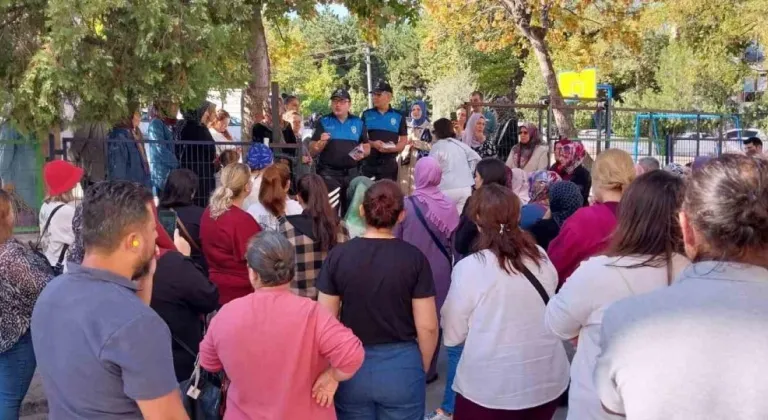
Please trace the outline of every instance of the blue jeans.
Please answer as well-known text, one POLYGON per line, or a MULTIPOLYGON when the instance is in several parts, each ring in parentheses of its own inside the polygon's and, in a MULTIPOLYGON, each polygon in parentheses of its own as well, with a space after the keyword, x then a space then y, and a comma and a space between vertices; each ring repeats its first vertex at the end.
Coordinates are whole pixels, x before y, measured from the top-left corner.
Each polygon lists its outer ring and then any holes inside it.
POLYGON ((335 399, 335 404, 338 420, 422 420, 425 412, 426 387, 422 359, 418 345, 414 342, 365 346, 365 359, 361 368, 350 380, 340 383, 335 399))
POLYGON ((456 394, 452 389, 452 385, 455 377, 457 368, 463 349, 464 345, 462 344, 457 346, 445 348, 448 359, 447 376, 443 400, 440 408, 444 412, 450 414, 454 413, 456 394))
POLYGON ((0 354, 0 420, 18 419, 21 405, 30 385, 36 366, 36 361, 30 332, 28 330, 11 348, 0 354))

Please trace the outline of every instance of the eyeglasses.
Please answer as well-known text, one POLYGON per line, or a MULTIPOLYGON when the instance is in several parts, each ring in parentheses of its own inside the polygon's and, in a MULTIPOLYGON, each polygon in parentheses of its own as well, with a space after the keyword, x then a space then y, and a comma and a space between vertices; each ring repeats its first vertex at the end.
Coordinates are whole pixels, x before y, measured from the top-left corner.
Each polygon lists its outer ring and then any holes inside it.
POLYGON ((348 103, 351 101, 344 99, 333 99, 332 102, 333 105, 339 105, 348 103))

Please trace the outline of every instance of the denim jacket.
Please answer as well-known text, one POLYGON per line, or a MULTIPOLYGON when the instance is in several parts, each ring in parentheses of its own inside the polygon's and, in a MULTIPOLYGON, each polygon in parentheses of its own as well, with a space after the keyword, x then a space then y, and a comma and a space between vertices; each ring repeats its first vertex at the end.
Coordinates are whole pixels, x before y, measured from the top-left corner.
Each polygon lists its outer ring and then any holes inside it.
POLYGON ((170 128, 159 118, 154 118, 149 125, 147 135, 147 139, 155 142, 148 143, 146 148, 151 174, 151 183, 153 188, 157 194, 163 189, 167 178, 170 172, 178 168, 179 164, 174 151, 173 134, 170 128))
POLYGON ((148 166, 143 157, 139 149, 142 145, 136 142, 133 133, 129 130, 125 128, 114 128, 109 134, 107 139, 108 143, 108 178, 112 180, 126 180, 139 183, 151 189, 151 180, 148 166))

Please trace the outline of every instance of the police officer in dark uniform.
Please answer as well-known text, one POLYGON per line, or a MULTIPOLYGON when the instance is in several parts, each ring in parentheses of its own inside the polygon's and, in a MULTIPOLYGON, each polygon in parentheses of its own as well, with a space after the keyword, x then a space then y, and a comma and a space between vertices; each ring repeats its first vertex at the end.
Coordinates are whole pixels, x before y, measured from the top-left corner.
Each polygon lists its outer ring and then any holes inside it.
POLYGON ((397 182, 398 176, 398 164, 396 160, 397 155, 404 150, 407 144, 407 128, 405 118, 398 112, 392 109, 390 105, 393 95, 393 88, 386 81, 379 81, 372 91, 374 107, 363 112, 362 117, 368 132, 369 143, 371 148, 370 156, 363 162, 362 171, 365 176, 377 179, 389 179, 397 182))
POLYGON ((345 89, 339 88, 331 95, 332 113, 322 117, 317 123, 310 142, 310 151, 313 156, 319 156, 317 167, 317 174, 323 177, 330 192, 340 187, 339 195, 342 215, 346 212, 348 204, 346 194, 350 181, 359 174, 358 168, 361 161, 367 157, 370 152, 365 126, 361 118, 350 114, 351 98, 349 94, 345 89))

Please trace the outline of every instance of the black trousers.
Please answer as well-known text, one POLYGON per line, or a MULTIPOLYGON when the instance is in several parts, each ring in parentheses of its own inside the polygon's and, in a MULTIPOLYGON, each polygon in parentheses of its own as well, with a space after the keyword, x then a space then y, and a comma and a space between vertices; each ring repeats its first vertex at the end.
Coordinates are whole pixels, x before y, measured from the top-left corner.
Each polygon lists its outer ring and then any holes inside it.
POLYGON ((317 170, 317 174, 323 178, 330 194, 332 192, 337 188, 339 188, 339 199, 340 213, 342 217, 345 215, 349 205, 349 201, 353 197, 347 197, 347 190, 352 179, 360 175, 358 168, 338 169, 322 165, 318 165, 317 170))
POLYGON ((389 158, 378 162, 367 162, 363 164, 362 171, 363 175, 370 178, 372 177, 376 180, 388 179, 397 182, 398 178, 399 165, 393 155, 393 158, 389 158))

